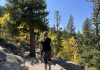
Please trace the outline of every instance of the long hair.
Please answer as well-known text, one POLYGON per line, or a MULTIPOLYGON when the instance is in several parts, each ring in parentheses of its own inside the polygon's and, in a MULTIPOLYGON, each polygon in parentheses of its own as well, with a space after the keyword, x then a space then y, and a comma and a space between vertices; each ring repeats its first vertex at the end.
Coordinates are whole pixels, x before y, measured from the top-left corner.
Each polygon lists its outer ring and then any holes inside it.
POLYGON ((48 36, 48 32, 46 31, 44 31, 43 34, 43 41, 45 41, 48 36))

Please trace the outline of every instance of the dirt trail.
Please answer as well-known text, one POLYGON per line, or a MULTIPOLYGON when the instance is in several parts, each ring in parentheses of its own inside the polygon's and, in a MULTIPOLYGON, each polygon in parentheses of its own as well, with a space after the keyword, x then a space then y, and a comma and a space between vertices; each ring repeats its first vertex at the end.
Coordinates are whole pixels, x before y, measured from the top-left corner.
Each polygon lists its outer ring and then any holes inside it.
MULTIPOLYGON (((30 61, 26 61, 25 63, 29 68, 29 70, 44 70, 44 63, 40 63, 34 64, 32 65, 30 61)), ((51 65, 51 70, 62 70, 62 68, 60 66, 56 64, 57 65, 51 65)), ((63 70, 64 70, 64 69, 63 68, 63 70)))

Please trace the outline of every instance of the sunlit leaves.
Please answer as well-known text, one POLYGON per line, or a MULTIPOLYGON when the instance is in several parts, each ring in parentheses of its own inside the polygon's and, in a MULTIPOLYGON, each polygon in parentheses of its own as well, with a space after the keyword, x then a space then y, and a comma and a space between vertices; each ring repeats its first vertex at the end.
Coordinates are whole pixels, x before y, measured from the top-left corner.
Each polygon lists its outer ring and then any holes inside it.
POLYGON ((63 49, 57 54, 62 57, 63 57, 63 59, 72 61, 76 63, 79 63, 80 61, 80 53, 79 55, 77 51, 78 51, 76 44, 76 41, 78 41, 74 38, 76 37, 71 37, 66 40, 63 40, 62 43, 63 49))
POLYGON ((3 24, 10 19, 10 15, 11 14, 7 13, 5 14, 1 17, 0 18, 0 24, 3 24))

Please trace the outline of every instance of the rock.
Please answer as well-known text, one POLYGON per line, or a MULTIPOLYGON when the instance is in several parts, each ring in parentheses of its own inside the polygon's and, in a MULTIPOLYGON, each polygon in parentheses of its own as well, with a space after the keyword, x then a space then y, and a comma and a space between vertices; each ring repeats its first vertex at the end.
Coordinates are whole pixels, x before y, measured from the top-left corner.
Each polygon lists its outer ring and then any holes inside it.
POLYGON ((28 66, 24 65, 26 64, 21 64, 20 66, 20 70, 29 70, 28 66))
POLYGON ((4 51, 0 49, 0 61, 6 61, 6 56, 7 56, 5 52, 4 51))
POLYGON ((3 49, 0 45, 0 50, 4 50, 3 49))
POLYGON ((0 38, 0 43, 1 49, 2 47, 4 51, 8 53, 12 53, 16 55, 22 55, 20 50, 17 48, 15 43, 11 42, 5 40, 0 38))
POLYGON ((7 54, 3 50, 0 50, 0 58, 2 58, 2 60, 0 61, 0 70, 28 70, 28 67, 27 66, 25 66, 25 63, 24 60, 20 56, 14 55, 13 54, 7 54), (1 55, 3 55, 1 56, 1 55), (6 59, 4 60, 4 59, 6 59), (6 60, 6 61, 5 61, 6 60))
POLYGON ((25 62, 20 56, 14 55, 19 63, 22 64, 26 63, 25 62))

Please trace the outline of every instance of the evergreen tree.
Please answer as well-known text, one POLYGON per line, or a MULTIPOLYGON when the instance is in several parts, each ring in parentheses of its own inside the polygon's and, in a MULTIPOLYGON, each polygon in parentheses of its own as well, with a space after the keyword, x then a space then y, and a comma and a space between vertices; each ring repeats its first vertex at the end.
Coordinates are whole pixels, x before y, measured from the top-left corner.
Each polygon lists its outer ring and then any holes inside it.
POLYGON ((60 26, 59 28, 60 24, 61 16, 58 10, 54 12, 56 13, 54 14, 56 21, 56 31, 59 31, 60 26))
POLYGON ((74 25, 73 16, 71 15, 68 22, 66 29, 66 31, 70 34, 67 36, 71 36, 75 34, 75 29, 74 25))
POLYGON ((84 39, 84 43, 88 45, 90 45, 91 40, 93 36, 93 33, 92 24, 91 24, 89 19, 87 17, 83 24, 83 29, 82 30, 84 39))
POLYGON ((66 39, 67 38, 67 34, 68 34, 65 28, 62 30, 62 32, 63 38, 66 39))
POLYGON ((11 21, 7 21, 3 26, 5 27, 4 33, 5 31, 5 36, 8 40, 8 38, 12 38, 15 39, 15 37, 19 35, 19 32, 17 28, 16 24, 13 24, 15 23, 11 21))
POLYGON ((0 16, 2 16, 4 14, 5 10, 5 8, 1 6, 0 7, 0 16))
POLYGON ((82 31, 85 36, 85 37, 89 37, 91 32, 91 24, 89 19, 87 17, 83 24, 83 27, 82 31))
POLYGON ((48 12, 46 10, 47 4, 46 6, 46 1, 44 0, 7 0, 7 6, 6 4, 7 10, 10 14, 11 17, 13 21, 15 21, 17 25, 20 25, 22 21, 23 22, 27 25, 27 26, 29 30, 30 36, 30 56, 35 57, 36 56, 35 53, 35 34, 34 29, 36 28, 47 29, 48 18, 47 20, 46 17, 48 14, 48 12))
POLYGON ((57 51, 58 53, 61 49, 61 38, 62 34, 61 29, 63 28, 60 28, 60 24, 61 16, 59 12, 60 11, 56 11, 54 17, 55 15, 56 23, 56 27, 55 25, 57 36, 57 41, 56 48, 57 46, 57 51))
POLYGON ((82 35, 78 29, 77 37, 77 41, 78 45, 81 45, 82 43, 82 35))

